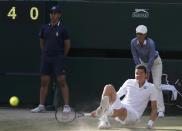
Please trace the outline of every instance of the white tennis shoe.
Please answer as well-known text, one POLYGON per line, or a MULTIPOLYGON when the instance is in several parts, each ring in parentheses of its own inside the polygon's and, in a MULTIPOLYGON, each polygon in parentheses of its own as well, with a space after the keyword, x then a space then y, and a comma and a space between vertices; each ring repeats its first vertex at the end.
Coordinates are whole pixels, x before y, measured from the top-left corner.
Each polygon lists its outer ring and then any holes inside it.
POLYGON ((101 100, 100 105, 96 110, 96 116, 100 117, 104 114, 106 114, 107 110, 108 112, 109 106, 109 97, 107 96, 103 96, 103 98, 101 100))
POLYGON ((98 127, 100 129, 106 129, 111 128, 111 125, 108 119, 107 115, 103 115, 102 117, 100 117, 99 121, 100 119, 98 127))
POLYGON ((64 113, 68 113, 71 112, 71 109, 69 105, 64 105, 63 110, 64 113))
POLYGON ((43 105, 37 105, 39 106, 31 110, 32 113, 42 113, 46 111, 45 106, 43 105))

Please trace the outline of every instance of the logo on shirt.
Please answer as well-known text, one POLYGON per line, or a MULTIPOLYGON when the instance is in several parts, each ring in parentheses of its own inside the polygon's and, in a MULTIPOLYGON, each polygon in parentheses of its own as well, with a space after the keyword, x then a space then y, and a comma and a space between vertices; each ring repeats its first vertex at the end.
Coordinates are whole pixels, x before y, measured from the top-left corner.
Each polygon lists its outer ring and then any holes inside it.
POLYGON ((142 88, 146 89, 149 87, 145 86, 142 88))
POLYGON ((148 18, 149 16, 149 12, 147 10, 149 9, 135 9, 135 12, 132 12, 132 17, 135 18, 148 18))

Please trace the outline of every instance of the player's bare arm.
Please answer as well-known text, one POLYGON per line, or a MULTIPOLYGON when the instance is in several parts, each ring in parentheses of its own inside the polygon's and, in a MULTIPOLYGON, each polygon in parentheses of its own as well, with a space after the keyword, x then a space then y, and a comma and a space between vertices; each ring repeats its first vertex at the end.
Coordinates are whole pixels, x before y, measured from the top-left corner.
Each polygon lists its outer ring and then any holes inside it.
POLYGON ((151 109, 150 120, 155 121, 157 117, 157 101, 151 101, 151 109))
POLYGON ((67 56, 69 52, 71 45, 71 41, 69 40, 64 40, 64 46, 65 44, 64 49, 64 55, 67 56))
POLYGON ((157 116, 157 101, 151 101, 151 112, 150 119, 147 124, 147 128, 151 129, 152 127, 153 129, 154 121, 156 120, 157 116))

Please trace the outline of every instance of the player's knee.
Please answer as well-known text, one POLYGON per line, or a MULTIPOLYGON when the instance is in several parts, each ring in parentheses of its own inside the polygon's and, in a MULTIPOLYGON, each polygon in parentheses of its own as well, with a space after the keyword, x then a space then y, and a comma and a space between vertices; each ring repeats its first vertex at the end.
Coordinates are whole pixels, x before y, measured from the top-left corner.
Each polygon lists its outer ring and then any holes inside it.
POLYGON ((41 79, 41 87, 46 88, 49 86, 50 78, 49 76, 42 76, 41 79))
POLYGON ((112 90, 114 88, 112 84, 108 84, 106 85, 105 85, 104 89, 107 90, 112 90))
POLYGON ((59 84, 61 88, 65 88, 66 86, 66 82, 64 81, 60 83, 59 84))
POLYGON ((46 88, 47 88, 49 84, 49 80, 41 80, 41 87, 46 88))
POLYGON ((104 91, 105 92, 110 92, 111 93, 115 91, 114 86, 111 84, 107 84, 106 86, 105 84, 104 91))
POLYGON ((62 79, 60 79, 59 78, 58 83, 61 88, 65 88, 66 86, 66 81, 63 77, 62 79))

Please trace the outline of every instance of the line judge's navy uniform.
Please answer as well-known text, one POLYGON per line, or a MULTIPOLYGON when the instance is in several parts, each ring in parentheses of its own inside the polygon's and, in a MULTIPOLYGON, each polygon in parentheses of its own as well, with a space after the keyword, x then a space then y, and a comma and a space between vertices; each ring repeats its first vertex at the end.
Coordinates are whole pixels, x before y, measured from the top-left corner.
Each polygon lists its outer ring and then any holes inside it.
POLYGON ((60 75, 64 73, 64 41, 70 39, 67 31, 61 22, 59 22, 55 25, 53 27, 50 23, 45 25, 41 27, 41 29, 39 33, 39 37, 43 39, 44 41, 44 48, 42 49, 41 64, 40 71, 42 75, 56 75, 56 76, 60 75))

